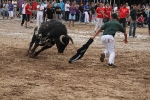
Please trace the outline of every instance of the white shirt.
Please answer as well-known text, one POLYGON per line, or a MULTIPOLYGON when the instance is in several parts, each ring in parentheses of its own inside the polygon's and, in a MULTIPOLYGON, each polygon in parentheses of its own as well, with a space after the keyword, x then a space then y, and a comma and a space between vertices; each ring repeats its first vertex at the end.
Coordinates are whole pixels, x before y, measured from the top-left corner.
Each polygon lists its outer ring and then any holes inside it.
POLYGON ((65 11, 69 11, 69 8, 66 7, 70 7, 70 5, 66 3, 65 6, 65 11))
POLYGON ((26 4, 22 4, 22 14, 25 14, 25 10, 26 4))
POLYGON ((44 8, 47 8, 47 5, 49 4, 44 4, 44 8))
POLYGON ((114 7, 114 13, 117 13, 118 7, 114 7))
POLYGON ((40 10, 44 10, 44 6, 40 5, 37 5, 37 9, 40 9, 38 10, 37 11, 38 16, 39 15, 43 15, 43 11, 38 11, 40 10))
POLYGON ((17 1, 12 1, 12 3, 16 9, 17 6, 17 1))

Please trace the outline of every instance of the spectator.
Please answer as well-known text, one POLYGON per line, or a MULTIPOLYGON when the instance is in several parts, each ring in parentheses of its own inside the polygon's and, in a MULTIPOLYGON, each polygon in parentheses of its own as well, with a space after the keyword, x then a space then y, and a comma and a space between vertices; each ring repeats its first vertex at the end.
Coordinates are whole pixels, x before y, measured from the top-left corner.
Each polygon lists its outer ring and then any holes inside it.
POLYGON ((143 15, 141 15, 137 20, 137 25, 139 28, 143 27, 145 17, 144 19, 143 15))
POLYGON ((24 22, 25 20, 26 22, 26 15, 25 10, 27 3, 25 0, 23 5, 22 3, 22 21, 21 26, 23 26, 24 22))
POLYGON ((130 13, 130 5, 129 7, 128 3, 126 3, 126 9, 127 7, 130 13))
POLYGON ((46 11, 46 21, 50 21, 50 20, 54 19, 54 11, 52 7, 52 4, 48 4, 48 7, 46 11))
POLYGON ((76 20, 74 21, 79 21, 79 5, 77 5, 76 8, 76 12, 75 16, 76 14, 75 18, 76 20))
POLYGON ((32 8, 33 18, 37 19, 36 18, 37 14, 37 8, 38 2, 37 4, 36 0, 33 0, 32 4, 32 8))
POLYGON ((83 14, 84 8, 82 2, 79 7, 79 13, 80 11, 79 18, 80 22, 84 22, 84 12, 83 14))
POLYGON ((69 17, 69 16, 70 10, 69 12, 70 5, 68 0, 65 5, 65 21, 68 21, 69 17))
POLYGON ((129 10, 130 9, 126 8, 126 4, 124 4, 123 7, 122 6, 119 10, 119 16, 120 20, 119 18, 119 23, 122 24, 125 29, 126 29, 126 18, 127 18, 129 14, 129 10))
POLYGON ((43 22, 45 22, 46 15, 47 5, 48 5, 46 0, 45 2, 44 0, 44 5, 43 18, 43 22))
POLYGON ((129 37, 137 37, 135 36, 136 26, 136 19, 137 15, 136 17, 137 13, 137 6, 135 5, 133 5, 133 10, 130 11, 130 26, 129 33, 129 37), (133 31, 132 29, 133 27, 133 31))
POLYGON ((138 5, 137 12, 137 17, 140 17, 142 13, 142 10, 140 5, 138 5))
POLYGON ((11 1, 8 1, 8 10, 10 19, 13 19, 13 9, 14 7, 11 1))
POLYGON ((74 27, 75 14, 76 12, 75 2, 72 2, 72 6, 71 4, 70 9, 69 20, 69 24, 68 26, 69 28, 72 20, 72 26, 74 27))
POLYGON ((102 25, 104 12, 103 4, 101 3, 100 3, 98 8, 96 10, 96 23, 94 31, 95 31, 95 33, 99 26, 100 28, 102 25))
POLYGON ((56 0, 54 0, 54 7, 58 6, 57 5, 56 0))
POLYGON ((2 9, 2 15, 4 20, 5 18, 6 16, 8 20, 9 15, 8 12, 8 3, 6 1, 2 1, 4 2, 1 4, 3 4, 2 9))
POLYGON ((61 13, 62 17, 61 15, 62 19, 66 18, 64 16, 65 11, 64 13, 65 8, 64 3, 62 0, 60 0, 61 13))
POLYGON ((85 13, 84 21, 85 23, 89 23, 89 14, 88 13, 89 9, 88 2, 86 2, 86 5, 84 7, 84 15, 85 13))
POLYGON ((20 15, 22 14, 22 4, 24 4, 24 0, 18 0, 18 4, 17 2, 19 10, 19 17, 20 19, 20 15))
POLYGON ((113 8, 114 13, 118 14, 118 9, 117 4, 114 4, 114 10, 113 8))
POLYGON ((37 6, 37 24, 35 25, 39 26, 43 21, 43 17, 44 5, 43 7, 40 1, 39 4, 37 6))
POLYGON ((108 2, 107 2, 105 7, 104 10, 104 14, 107 16, 104 16, 104 20, 103 18, 104 23, 108 22, 110 20, 110 16, 112 12, 112 9, 108 2))
POLYGON ((14 17, 15 19, 16 17, 17 5, 17 1, 15 0, 13 0, 12 3, 14 7, 13 11, 14 17))
POLYGON ((0 3, 0 13, 2 16, 2 13, 3 3, 4 2, 0 3))
MULTIPOLYGON (((129 18, 129 13, 126 19, 128 27, 130 25, 129 18)), ((130 5, 129 7, 128 3, 126 3, 126 9, 127 7, 130 13, 130 5)))
POLYGON ((26 20, 25 24, 25 28, 32 28, 30 25, 30 15, 32 11, 30 6, 30 2, 28 0, 27 3, 25 7, 26 20))
POLYGON ((150 37, 150 5, 149 7, 148 10, 149 8, 148 19, 148 28, 149 32, 148 33, 150 37))
POLYGON ((56 18, 57 20, 61 20, 61 8, 59 4, 59 2, 55 8, 56 14, 56 18))
POLYGON ((99 6, 99 2, 97 2, 95 6, 95 11, 99 6))
POLYGON ((90 9, 90 11, 92 15, 91 23, 95 23, 95 8, 94 3, 93 3, 90 9))
POLYGON ((29 6, 30 5, 31 12, 30 13, 30 23, 33 23, 32 18, 32 6, 30 2, 29 6))

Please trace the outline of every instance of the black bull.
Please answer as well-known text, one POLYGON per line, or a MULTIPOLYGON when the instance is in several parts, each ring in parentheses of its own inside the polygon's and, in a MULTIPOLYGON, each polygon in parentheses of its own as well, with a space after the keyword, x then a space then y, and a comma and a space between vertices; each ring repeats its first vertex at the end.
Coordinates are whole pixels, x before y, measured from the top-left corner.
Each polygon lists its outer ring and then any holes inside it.
POLYGON ((41 24, 40 26, 35 28, 34 31, 34 33, 31 41, 29 46, 28 53, 31 53, 32 55, 32 57, 34 57, 38 55, 38 54, 46 49, 50 48, 56 44, 57 48, 59 53, 63 53, 65 49, 69 42, 70 39, 73 44, 73 41, 71 37, 69 35, 68 37, 67 30, 64 24, 63 25, 60 21, 54 20, 52 20, 41 24), (35 51, 38 46, 42 46, 42 48, 40 50, 36 51, 35 51), (39 44, 40 41, 45 41, 41 44, 39 44), (41 36, 38 35, 41 34, 41 36), (34 44, 34 46, 32 45, 34 44), (33 46, 33 49, 32 47, 33 46))

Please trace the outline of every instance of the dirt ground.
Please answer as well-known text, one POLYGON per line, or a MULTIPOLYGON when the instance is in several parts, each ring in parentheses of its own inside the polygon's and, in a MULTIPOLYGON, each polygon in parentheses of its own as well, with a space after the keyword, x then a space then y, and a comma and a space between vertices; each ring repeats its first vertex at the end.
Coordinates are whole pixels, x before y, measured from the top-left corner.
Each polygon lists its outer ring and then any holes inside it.
MULTIPOLYGON (((69 59, 76 53, 76 49, 80 47, 94 34, 93 32, 94 26, 90 25, 82 25, 76 24, 75 27, 67 27, 69 35, 72 37, 75 43, 75 47, 70 42, 65 51, 64 54, 58 54, 55 46, 52 48, 45 51, 40 54, 35 58, 30 58, 26 55, 30 40, 33 33, 33 29, 27 29, 21 26, 20 25, 20 21, 6 21, 0 20, 0 100, 150 100, 150 39, 147 32, 147 28, 137 28, 136 33, 138 35, 137 38, 128 38, 129 43, 125 44, 122 42, 123 38, 123 34, 117 32, 115 39, 116 56, 115 63, 118 66, 115 68, 108 68, 107 65, 108 57, 106 58, 104 63, 101 63, 99 59, 101 53, 103 52, 104 48, 100 41, 100 37, 98 35, 85 54, 83 58, 71 64, 68 63, 69 59)), ((35 22, 30 25, 35 26, 35 22)))

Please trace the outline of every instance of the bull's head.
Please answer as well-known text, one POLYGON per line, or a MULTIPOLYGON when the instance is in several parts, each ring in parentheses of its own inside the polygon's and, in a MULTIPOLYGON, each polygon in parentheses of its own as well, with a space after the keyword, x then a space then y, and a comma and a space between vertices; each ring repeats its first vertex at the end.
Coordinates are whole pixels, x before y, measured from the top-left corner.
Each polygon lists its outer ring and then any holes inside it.
POLYGON ((59 53, 63 53, 65 49, 69 42, 69 39, 72 43, 73 45, 73 40, 70 36, 66 35, 62 35, 59 37, 60 38, 55 41, 56 43, 57 48, 59 53))

